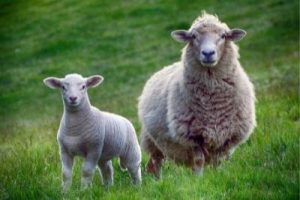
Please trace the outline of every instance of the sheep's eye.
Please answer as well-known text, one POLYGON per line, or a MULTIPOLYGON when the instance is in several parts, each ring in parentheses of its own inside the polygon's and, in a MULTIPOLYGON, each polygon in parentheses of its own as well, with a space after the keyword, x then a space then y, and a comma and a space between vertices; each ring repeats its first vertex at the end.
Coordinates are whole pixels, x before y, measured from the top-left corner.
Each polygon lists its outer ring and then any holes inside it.
POLYGON ((66 88, 65 85, 64 87, 63 85, 62 88, 65 92, 66 88))
POLYGON ((226 35, 224 34, 222 34, 221 37, 223 39, 225 39, 226 35))
POLYGON ((192 34, 192 39, 196 39, 196 35, 194 34, 192 34))
POLYGON ((84 85, 80 88, 83 90, 87 87, 84 85))

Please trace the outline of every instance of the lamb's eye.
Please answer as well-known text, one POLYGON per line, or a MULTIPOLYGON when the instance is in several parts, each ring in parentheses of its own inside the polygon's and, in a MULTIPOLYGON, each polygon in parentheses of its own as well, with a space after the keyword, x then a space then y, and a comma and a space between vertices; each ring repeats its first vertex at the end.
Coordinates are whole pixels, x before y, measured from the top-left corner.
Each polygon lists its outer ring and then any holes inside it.
POLYGON ((66 88, 65 85, 64 87, 63 85, 62 88, 65 92, 66 88))
POLYGON ((196 35, 194 34, 192 34, 192 38, 195 39, 196 39, 196 35))
POLYGON ((80 88, 83 90, 87 87, 84 85, 80 88))
POLYGON ((224 34, 222 34, 221 37, 223 39, 225 39, 226 35, 224 34))

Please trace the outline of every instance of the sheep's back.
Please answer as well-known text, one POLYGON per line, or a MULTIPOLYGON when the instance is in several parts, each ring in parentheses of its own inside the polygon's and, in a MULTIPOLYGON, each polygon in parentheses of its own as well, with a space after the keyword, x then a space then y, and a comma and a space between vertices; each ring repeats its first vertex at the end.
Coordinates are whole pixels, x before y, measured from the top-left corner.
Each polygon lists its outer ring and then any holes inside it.
POLYGON ((139 113, 139 117, 142 123, 142 125, 146 126, 147 131, 153 134, 163 131, 160 129, 166 129, 166 118, 167 98, 169 91, 169 86, 173 84, 173 82, 176 78, 176 75, 181 66, 180 67, 180 63, 175 63, 172 65, 168 66, 157 72, 146 82, 144 89, 139 99, 138 109, 139 113))

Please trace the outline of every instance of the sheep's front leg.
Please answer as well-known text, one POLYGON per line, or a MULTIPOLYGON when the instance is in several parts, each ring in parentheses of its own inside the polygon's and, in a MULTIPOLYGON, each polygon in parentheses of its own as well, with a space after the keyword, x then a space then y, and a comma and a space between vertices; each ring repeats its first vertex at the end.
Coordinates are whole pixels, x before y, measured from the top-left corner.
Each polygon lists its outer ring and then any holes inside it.
POLYGON ((73 159, 74 157, 70 155, 66 152, 62 150, 61 152, 62 170, 62 182, 63 192, 67 192, 69 189, 72 183, 72 175, 73 159))
POLYGON ((162 153, 160 152, 154 152, 156 153, 152 153, 150 158, 147 164, 146 169, 147 167, 147 172, 154 174, 157 179, 159 179, 161 175, 161 167, 164 157, 162 153))
POLYGON ((81 189, 85 189, 91 185, 94 172, 95 168, 96 168, 97 162, 99 157, 98 154, 88 154, 83 165, 81 181, 81 189))
POLYGON ((113 170, 112 161, 110 160, 108 161, 100 161, 99 163, 99 167, 101 171, 102 181, 103 185, 108 186, 114 185, 113 184, 113 170))
POLYGON ((163 162, 164 156, 163 154, 154 143, 148 133, 142 133, 142 145, 145 150, 150 154, 150 158, 146 166, 146 168, 147 172, 155 175, 157 179, 159 179, 161 175, 161 166, 163 162))
POLYGON ((197 175, 203 175, 203 170, 205 162, 205 158, 204 154, 201 149, 200 147, 196 147, 198 148, 194 148, 193 153, 193 161, 192 161, 193 163, 192 168, 193 172, 197 175))

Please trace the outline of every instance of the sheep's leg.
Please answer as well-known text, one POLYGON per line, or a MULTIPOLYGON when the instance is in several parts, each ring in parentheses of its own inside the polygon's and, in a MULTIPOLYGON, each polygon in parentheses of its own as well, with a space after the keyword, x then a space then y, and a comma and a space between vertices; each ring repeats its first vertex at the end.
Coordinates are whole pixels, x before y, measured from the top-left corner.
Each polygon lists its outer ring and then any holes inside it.
POLYGON ((93 174, 95 169, 97 165, 98 157, 99 157, 98 154, 88 154, 83 165, 81 181, 81 189, 85 189, 91 185, 92 181, 93 174))
POLYGON ((147 164, 146 169, 148 173, 152 173, 153 174, 158 178, 160 178, 161 174, 161 167, 164 157, 163 153, 162 153, 154 143, 150 137, 147 133, 143 133, 142 136, 142 145, 145 150, 150 153, 150 158, 147 164))
POLYGON ((108 161, 99 161, 98 165, 99 165, 100 170, 102 178, 102 181, 103 185, 108 186, 112 186, 113 184, 113 175, 114 171, 113 170, 112 161, 110 160, 108 161))
POLYGON ((233 136, 225 141, 225 143, 218 149, 217 150, 218 155, 217 158, 214 159, 213 166, 216 167, 220 165, 221 161, 225 160, 229 160, 232 155, 234 152, 238 144, 239 145, 241 143, 242 139, 243 138, 236 136, 240 134, 233 134, 233 136))
POLYGON ((204 154, 201 149, 201 148, 197 147, 199 148, 194 148, 193 153, 193 161, 192 168, 193 172, 197 175, 203 175, 203 170, 205 162, 205 158, 204 154))
POLYGON ((147 167, 147 172, 154 174, 156 177, 157 178, 159 179, 161 175, 161 168, 164 157, 162 154, 158 153, 153 153, 150 158, 147 164, 146 169, 147 167))
POLYGON ((62 150, 61 152, 62 170, 62 180, 63 178, 62 184, 63 192, 67 192, 69 189, 72 183, 72 175, 73 159, 74 161, 73 156, 70 155, 66 152, 62 150))

